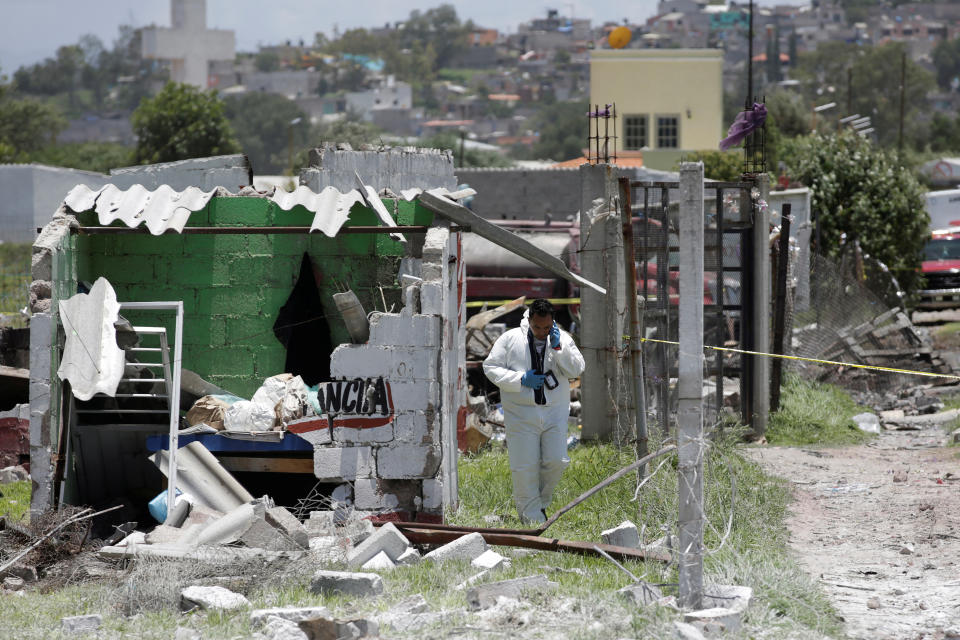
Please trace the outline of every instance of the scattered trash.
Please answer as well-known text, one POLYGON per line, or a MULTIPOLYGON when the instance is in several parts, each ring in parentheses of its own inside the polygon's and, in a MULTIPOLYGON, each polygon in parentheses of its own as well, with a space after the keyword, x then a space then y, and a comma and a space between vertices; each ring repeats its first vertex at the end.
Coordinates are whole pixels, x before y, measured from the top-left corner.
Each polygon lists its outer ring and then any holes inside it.
POLYGON ((878 434, 881 432, 879 419, 874 413, 861 413, 852 417, 852 419, 860 430, 869 433, 878 434))

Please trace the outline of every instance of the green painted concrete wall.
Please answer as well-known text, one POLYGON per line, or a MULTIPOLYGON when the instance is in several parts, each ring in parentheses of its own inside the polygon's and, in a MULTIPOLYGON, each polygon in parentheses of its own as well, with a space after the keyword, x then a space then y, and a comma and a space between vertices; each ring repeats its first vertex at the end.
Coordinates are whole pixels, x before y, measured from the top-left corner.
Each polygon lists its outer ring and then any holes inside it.
MULTIPOLYGON (((77 280, 92 282, 102 275, 111 282, 120 301, 184 300, 183 366, 235 394, 249 398, 266 377, 284 372, 285 350, 272 332, 280 308, 287 300, 299 274, 302 255, 308 253, 322 278, 321 295, 334 344, 350 341, 331 297, 341 282, 354 290, 367 312, 394 305, 396 311, 401 305, 396 275, 404 247, 384 234, 340 234, 332 239, 317 231, 311 234, 163 234, 86 235, 74 236, 77 280)), ((285 212, 267 199, 246 197, 214 197, 205 209, 192 214, 187 226, 310 226, 314 214, 301 207, 285 212)), ((432 224, 432 213, 413 202, 383 200, 400 224, 432 224)), ((375 212, 358 204, 352 209, 348 225, 378 225, 375 212)), ((128 312, 124 314, 134 324, 157 325, 161 315, 157 312, 128 312)), ((95 212, 79 214, 80 225, 98 226, 95 212)), ((173 318, 167 318, 168 334, 173 335, 173 318)))

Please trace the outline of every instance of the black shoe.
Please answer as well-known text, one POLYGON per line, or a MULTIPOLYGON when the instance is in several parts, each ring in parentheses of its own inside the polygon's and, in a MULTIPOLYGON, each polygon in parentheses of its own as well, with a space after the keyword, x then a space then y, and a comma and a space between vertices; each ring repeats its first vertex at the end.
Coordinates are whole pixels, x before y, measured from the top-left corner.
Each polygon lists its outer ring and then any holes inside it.
POLYGON ((546 513, 545 509, 541 509, 541 513, 542 513, 546 521, 547 518, 548 519, 547 513, 546 513))

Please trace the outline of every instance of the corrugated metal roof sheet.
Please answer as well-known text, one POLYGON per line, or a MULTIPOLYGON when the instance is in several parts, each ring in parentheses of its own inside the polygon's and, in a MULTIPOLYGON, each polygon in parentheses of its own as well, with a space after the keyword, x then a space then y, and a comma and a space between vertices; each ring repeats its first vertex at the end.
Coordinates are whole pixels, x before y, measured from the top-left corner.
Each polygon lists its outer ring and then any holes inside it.
POLYGON ((144 222, 152 235, 159 235, 172 228, 181 233, 191 213, 204 208, 217 190, 205 192, 195 187, 189 187, 180 193, 167 185, 162 185, 153 192, 141 185, 134 185, 124 191, 111 184, 94 191, 83 185, 78 185, 71 190, 65 199, 65 204, 73 211, 78 213, 95 209, 100 224, 105 226, 119 219, 133 229, 144 222))
POLYGON ((329 237, 334 237, 347 220, 352 206, 357 203, 364 203, 364 198, 358 190, 352 190, 345 194, 333 187, 327 187, 319 193, 312 191, 309 187, 301 185, 291 192, 278 188, 270 199, 283 210, 290 210, 296 206, 302 206, 315 214, 310 231, 319 230, 329 237))

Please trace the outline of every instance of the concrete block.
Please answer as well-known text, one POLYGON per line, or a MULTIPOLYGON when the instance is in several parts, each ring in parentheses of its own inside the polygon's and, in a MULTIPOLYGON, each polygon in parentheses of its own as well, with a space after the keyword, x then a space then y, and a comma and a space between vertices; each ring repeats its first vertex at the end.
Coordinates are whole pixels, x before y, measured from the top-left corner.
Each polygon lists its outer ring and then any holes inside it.
POLYGON ((354 378, 385 377, 389 378, 393 362, 391 355, 385 348, 367 345, 341 344, 335 348, 330 358, 330 374, 332 378, 342 378, 347 379, 354 378))
POLYGON ((704 608, 716 608, 720 607, 739 612, 746 611, 752 598, 753 592, 752 588, 744 586, 732 585, 715 585, 704 590, 703 603, 704 608))
POLYGON ((377 595, 383 592, 383 580, 379 575, 371 573, 357 573, 320 570, 312 576, 310 588, 313 593, 322 594, 340 594, 356 596, 366 596, 377 595))
POLYGON ((364 512, 352 511, 341 523, 340 528, 338 533, 344 538, 348 540, 353 547, 359 545, 365 541, 375 533, 377 529, 373 523, 367 516, 374 512, 364 512))
POLYGON ((321 536, 311 537, 309 543, 309 554, 310 560, 314 565, 323 566, 327 566, 344 562, 349 541, 337 536, 321 536))
POLYGON ((483 554, 489 548, 481 533, 471 533, 430 552, 423 556, 424 561, 440 562, 448 560, 457 560, 461 559, 471 561, 483 554))
POLYGON ((320 426, 320 428, 312 428, 308 431, 304 431, 296 435, 307 441, 315 447, 321 447, 332 443, 332 437, 329 422, 326 417, 310 416, 288 422, 288 428, 292 425, 308 425, 312 427, 320 426))
POLYGON ((326 511, 312 511, 304 524, 304 526, 310 538, 325 535, 332 535, 336 526, 336 512, 331 509, 326 511))
POLYGON ((42 249, 33 253, 31 259, 31 271, 32 277, 36 280, 52 280, 52 253, 50 250, 42 249))
POLYGON ((300 628, 299 623, 275 616, 269 616, 263 625, 259 633, 253 635, 252 637, 261 640, 267 639, 272 640, 311 640, 310 636, 300 628))
POLYGON ((490 570, 501 568, 506 568, 510 566, 509 560, 492 549, 489 549, 471 561, 471 566, 479 569, 490 570))
POLYGON ((439 347, 441 338, 439 317, 418 314, 410 315, 375 313, 370 316, 370 337, 369 344, 383 346, 432 347, 439 347))
POLYGON ((361 569, 370 571, 389 570, 394 568, 397 566, 385 552, 381 551, 376 555, 362 565, 361 569))
POLYGON ((97 631, 100 627, 102 623, 102 616, 98 614, 85 615, 65 617, 61 619, 61 631, 66 634, 76 634, 91 633, 97 631))
POLYGON ((320 481, 338 482, 371 477, 375 474, 375 461, 370 447, 323 447, 314 449, 314 474, 320 481))
POLYGON ((377 454, 377 476, 386 479, 398 479, 431 478, 435 477, 439 468, 442 456, 440 448, 436 446, 426 446, 406 444, 397 444, 393 446, 380 448, 377 454))
POLYGON ((364 619, 340 620, 329 618, 314 618, 299 622, 299 628, 312 640, 348 640, 359 638, 379 637, 379 626, 376 621, 364 619))
POLYGON ((545 575, 530 576, 503 581, 490 583, 471 588, 467 592, 466 597, 469 607, 474 610, 483 609, 495 605, 498 597, 518 598, 525 592, 551 590, 557 587, 558 583, 549 581, 545 575))
POLYGON ((284 507, 274 507, 267 509, 265 515, 267 522, 279 530, 298 545, 303 548, 309 547, 309 535, 306 529, 298 519, 284 507))
POLYGON ((359 509, 380 511, 381 510, 391 510, 396 509, 399 505, 399 500, 395 494, 389 493, 384 493, 381 489, 378 479, 373 478, 369 479, 357 479, 354 485, 354 504, 359 509))
POLYGON ((422 485, 422 508, 427 511, 434 511, 442 509, 443 504, 442 500, 443 484, 441 479, 424 479, 422 485))
POLYGON ((428 279, 424 272, 424 281, 420 286, 420 313, 426 315, 443 315, 443 286, 439 279, 439 274, 430 273, 431 276, 436 276, 436 279, 428 279))
POLYGON ((740 630, 741 624, 741 613, 737 611, 721 607, 716 607, 685 613, 684 616, 684 621, 708 629, 712 632, 723 633, 734 633, 740 630))
POLYGON ((629 521, 625 521, 614 528, 602 531, 601 536, 603 543, 611 545, 632 548, 639 548, 640 544, 639 534, 635 525, 629 521))
POLYGON ((253 610, 250 615, 250 621, 252 626, 257 627, 262 626, 271 616, 294 622, 316 617, 326 617, 330 615, 329 611, 326 607, 318 606, 312 607, 284 607, 253 610))
POLYGON ((391 391, 394 410, 398 413, 412 411, 425 411, 429 405, 437 406, 440 401, 440 390, 439 383, 433 379, 429 381, 408 382, 400 381, 391 381, 391 391))
POLYGON ((353 490, 351 485, 347 483, 336 486, 331 494, 330 499, 333 505, 350 505, 353 501, 353 490))
POLYGON ((674 626, 673 637, 679 640, 706 640, 706 636, 696 627, 688 623, 678 621, 674 621, 674 626))
POLYGON ((243 595, 233 592, 223 587, 215 586, 190 586, 181 591, 181 609, 187 611, 197 608, 208 610, 227 611, 242 608, 249 607, 250 603, 243 595))
POLYGON ((392 423, 380 426, 367 428, 335 427, 332 434, 332 440, 338 444, 349 445, 359 445, 373 443, 380 443, 391 442, 395 437, 394 427, 392 423))
POLYGON ((394 442, 418 445, 440 444, 438 431, 432 428, 432 423, 428 421, 428 416, 434 416, 424 411, 408 411, 394 415, 394 442))
POLYGON ((409 540, 391 523, 387 523, 382 526, 366 539, 348 552, 347 557, 348 566, 354 568, 363 565, 380 553, 386 553, 391 561, 396 561, 410 546, 409 540))
POLYGON ((395 559, 396 564, 400 566, 407 566, 419 563, 422 559, 418 550, 414 547, 410 547, 395 559))

